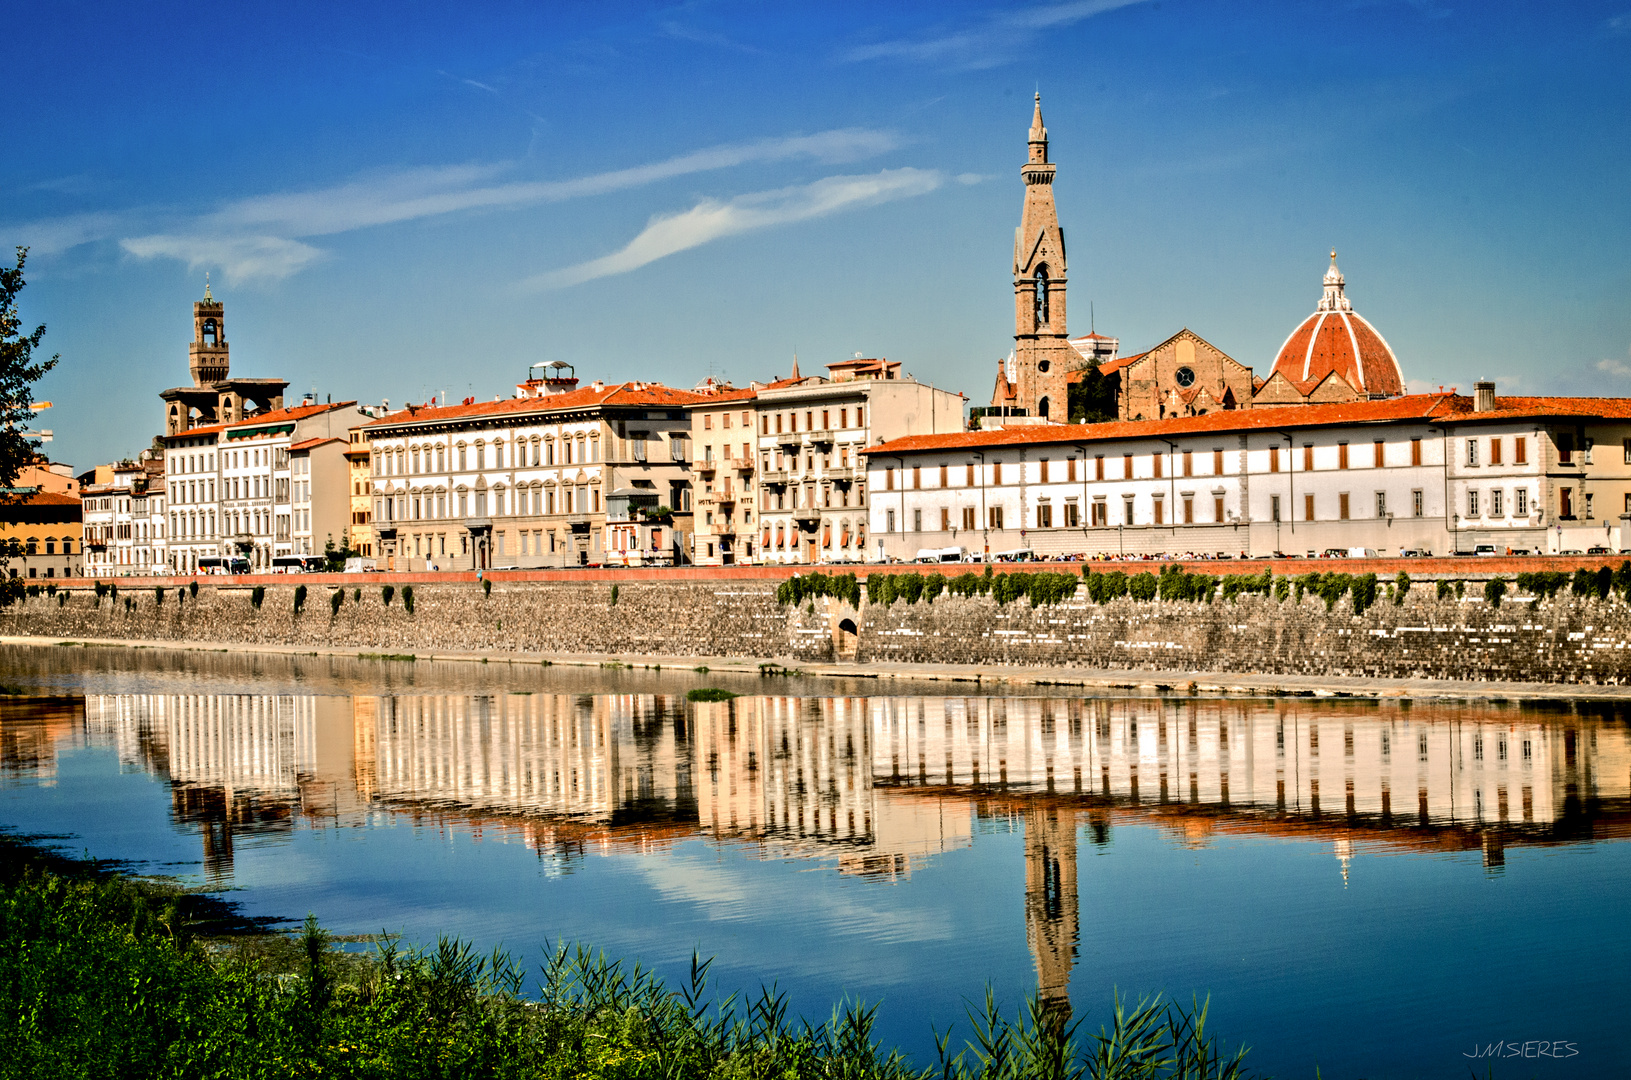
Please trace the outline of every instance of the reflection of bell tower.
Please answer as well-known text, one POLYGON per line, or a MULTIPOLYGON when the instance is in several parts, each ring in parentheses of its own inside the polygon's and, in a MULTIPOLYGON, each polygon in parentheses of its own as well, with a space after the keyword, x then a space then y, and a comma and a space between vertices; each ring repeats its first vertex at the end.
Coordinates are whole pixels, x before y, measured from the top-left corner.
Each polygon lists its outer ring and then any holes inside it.
POLYGON ((1070 1019, 1069 980, 1076 955, 1079 932, 1077 873, 1076 814, 1051 808, 1028 809, 1025 818, 1025 915, 1027 938, 1038 971, 1038 991, 1047 1019, 1062 1028, 1070 1019))
POLYGON ((229 347, 224 334, 224 305, 212 297, 207 283, 203 300, 194 304, 195 339, 189 348, 190 371, 196 387, 205 387, 228 379, 230 370, 229 347))
POLYGON ((1016 230, 1013 264, 1015 299, 1014 403, 1030 415, 1063 423, 1068 417, 1067 372, 1081 364, 1066 332, 1066 288, 1067 264, 1063 232, 1058 223, 1053 191, 1056 166, 1048 161, 1048 132, 1043 124, 1038 93, 1028 137, 1028 160, 1021 170, 1025 191, 1021 223, 1016 230))

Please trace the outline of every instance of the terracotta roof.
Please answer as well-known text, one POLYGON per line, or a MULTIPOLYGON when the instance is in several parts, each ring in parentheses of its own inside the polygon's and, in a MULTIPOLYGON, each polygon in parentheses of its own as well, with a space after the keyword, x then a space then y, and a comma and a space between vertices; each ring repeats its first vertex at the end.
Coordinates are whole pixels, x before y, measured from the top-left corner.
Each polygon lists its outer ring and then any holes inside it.
POLYGON ((1459 419, 1480 421, 1551 417, 1571 417, 1617 419, 1631 419, 1631 398, 1496 396, 1494 411, 1473 413, 1459 419))
POLYGON ((187 430, 171 435, 164 436, 165 439, 191 437, 203 434, 212 434, 225 430, 228 425, 221 424, 204 426, 196 426, 187 430))
POLYGON ((272 410, 223 426, 229 428, 253 427, 295 421, 326 412, 354 406, 356 401, 324 403, 272 410))
POLYGON ((1298 385, 1315 385, 1333 371, 1351 386, 1363 393, 1403 393, 1404 381, 1397 359, 1382 337, 1359 314, 1349 311, 1331 311, 1312 314, 1287 339, 1276 359, 1275 367, 1298 385))
POLYGON ((1127 356, 1119 357, 1100 366, 1100 372, 1107 375, 1116 372, 1149 354, 1145 352, 1127 356))
POLYGON ((723 403, 752 400, 757 397, 758 391, 751 388, 742 388, 702 395, 698 395, 700 400, 692 403, 692 407, 706 407, 723 403))
POLYGON ((1148 421, 1121 421, 1080 425, 1042 425, 958 433, 906 437, 867 448, 864 452, 874 454, 971 447, 1050 443, 1063 443, 1250 430, 1406 421, 1466 413, 1465 418, 1493 417, 1497 414, 1472 414, 1472 400, 1447 393, 1401 397, 1383 400, 1313 405, 1296 405, 1223 411, 1197 416, 1148 421))
POLYGON ((26 496, 7 501, 4 505, 17 506, 54 506, 81 505, 81 498, 61 493, 37 491, 26 496))
POLYGON ((289 448, 291 452, 295 451, 308 450, 317 446, 330 442, 341 442, 346 441, 335 437, 323 437, 319 436, 296 443, 292 444, 289 448))
POLYGON ((629 382, 589 388, 535 398, 510 398, 493 401, 479 401, 466 405, 418 406, 394 412, 364 426, 370 428, 385 428, 404 425, 531 413, 545 413, 597 407, 650 405, 685 406, 707 402, 707 396, 658 384, 629 382))

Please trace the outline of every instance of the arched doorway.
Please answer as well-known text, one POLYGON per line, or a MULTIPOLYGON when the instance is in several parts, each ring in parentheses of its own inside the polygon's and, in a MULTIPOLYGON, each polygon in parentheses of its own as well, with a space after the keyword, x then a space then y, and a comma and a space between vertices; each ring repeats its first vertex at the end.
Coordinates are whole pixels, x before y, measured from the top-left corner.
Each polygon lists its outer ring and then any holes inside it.
POLYGON ((839 621, 835 629, 834 640, 834 648, 835 658, 840 661, 852 661, 856 659, 858 648, 858 628, 852 619, 846 618, 839 621))

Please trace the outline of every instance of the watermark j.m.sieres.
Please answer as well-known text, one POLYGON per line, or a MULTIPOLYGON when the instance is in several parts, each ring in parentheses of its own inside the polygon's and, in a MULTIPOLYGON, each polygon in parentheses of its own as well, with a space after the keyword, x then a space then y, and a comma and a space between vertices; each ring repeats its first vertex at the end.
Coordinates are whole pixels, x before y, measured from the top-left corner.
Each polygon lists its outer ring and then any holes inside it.
POLYGON ((1462 1053, 1465 1058, 1569 1058, 1579 1055, 1577 1044, 1567 1041, 1532 1041, 1519 1042, 1497 1041, 1492 1043, 1475 1045, 1472 1051, 1462 1053))

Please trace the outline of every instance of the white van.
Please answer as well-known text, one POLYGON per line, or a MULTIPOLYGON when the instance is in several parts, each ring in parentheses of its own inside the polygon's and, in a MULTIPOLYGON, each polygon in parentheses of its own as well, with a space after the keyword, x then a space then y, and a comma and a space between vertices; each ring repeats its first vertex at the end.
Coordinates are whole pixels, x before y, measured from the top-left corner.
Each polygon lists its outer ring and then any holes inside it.
POLYGON ((359 557, 350 557, 345 561, 343 572, 349 574, 353 573, 374 572, 378 571, 377 562, 373 558, 359 557))
POLYGON ((1375 558, 1379 557, 1377 549, 1363 547, 1350 547, 1347 552, 1347 557, 1352 558, 1375 558))
POLYGON ((962 546, 954 546, 937 549, 919 549, 914 561, 918 563, 959 563, 967 561, 967 552, 962 546))

